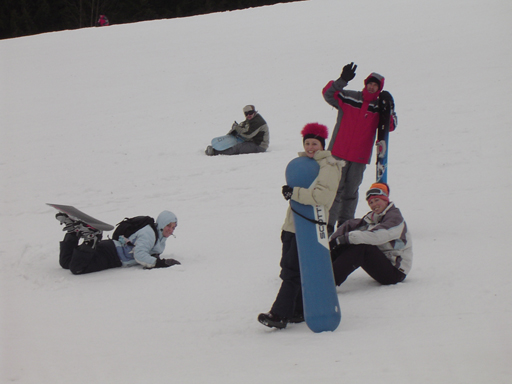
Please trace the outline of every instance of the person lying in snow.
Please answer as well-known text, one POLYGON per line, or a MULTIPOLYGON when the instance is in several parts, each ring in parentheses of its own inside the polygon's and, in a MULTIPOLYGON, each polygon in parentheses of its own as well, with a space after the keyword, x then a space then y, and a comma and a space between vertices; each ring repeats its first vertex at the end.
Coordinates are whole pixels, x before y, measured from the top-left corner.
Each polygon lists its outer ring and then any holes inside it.
POLYGON ((122 236, 117 240, 101 240, 102 232, 73 219, 64 213, 56 213, 56 219, 65 226, 66 235, 60 245, 59 261, 62 268, 68 269, 75 275, 89 273, 122 266, 142 265, 146 269, 169 267, 181 263, 177 260, 160 258, 160 254, 164 251, 167 238, 172 235, 177 226, 177 218, 171 211, 162 211, 156 221, 156 233, 150 224, 138 230, 127 238, 122 236), (79 239, 83 240, 79 246, 79 239))

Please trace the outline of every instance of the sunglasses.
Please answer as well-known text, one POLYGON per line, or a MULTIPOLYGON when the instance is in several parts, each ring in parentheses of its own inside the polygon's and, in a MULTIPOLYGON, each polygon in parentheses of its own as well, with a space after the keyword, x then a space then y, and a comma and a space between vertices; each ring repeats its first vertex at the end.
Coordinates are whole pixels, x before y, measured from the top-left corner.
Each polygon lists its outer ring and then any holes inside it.
POLYGON ((245 112, 245 116, 253 115, 255 112, 254 110, 252 111, 245 112))

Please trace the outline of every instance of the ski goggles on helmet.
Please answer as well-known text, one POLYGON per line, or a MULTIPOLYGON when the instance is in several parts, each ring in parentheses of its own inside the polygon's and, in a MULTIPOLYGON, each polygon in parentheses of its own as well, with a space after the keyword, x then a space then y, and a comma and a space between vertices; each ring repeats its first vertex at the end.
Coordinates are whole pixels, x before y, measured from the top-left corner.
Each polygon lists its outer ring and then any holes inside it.
POLYGON ((387 198, 389 196, 381 189, 377 188, 373 188, 369 190, 368 190, 366 194, 366 200, 373 196, 383 196, 387 198))

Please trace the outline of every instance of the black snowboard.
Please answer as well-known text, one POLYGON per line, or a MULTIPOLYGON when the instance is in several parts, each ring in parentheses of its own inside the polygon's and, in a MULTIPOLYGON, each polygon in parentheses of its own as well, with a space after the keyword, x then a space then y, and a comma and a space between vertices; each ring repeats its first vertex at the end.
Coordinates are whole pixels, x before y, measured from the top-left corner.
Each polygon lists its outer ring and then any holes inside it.
POLYGON ((59 211, 68 215, 71 219, 83 222, 84 223, 95 229, 103 231, 110 231, 114 229, 114 226, 111 225, 96 219, 84 213, 73 206, 54 204, 46 203, 48 205, 53 207, 59 211))

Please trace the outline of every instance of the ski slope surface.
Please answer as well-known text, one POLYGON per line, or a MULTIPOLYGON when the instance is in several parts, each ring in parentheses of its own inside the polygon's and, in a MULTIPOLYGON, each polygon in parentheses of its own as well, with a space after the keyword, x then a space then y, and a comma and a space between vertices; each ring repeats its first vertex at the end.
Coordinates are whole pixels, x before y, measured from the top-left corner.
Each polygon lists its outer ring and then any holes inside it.
MULTIPOLYGON (((510 223, 512 183, 511 132, 512 2, 505 0, 433 0, 428 2, 312 0, 194 17, 58 32, 0 41, 0 237, 0 382, 5 383, 125 383, 228 384, 251 383, 421 383, 510 383, 512 379, 512 299, 510 223), (393 201, 401 209, 414 239, 414 265, 405 282, 394 286, 380 286, 358 269, 337 291, 343 316, 336 331, 313 334, 305 324, 293 324, 278 332, 256 322, 257 314, 269 310, 279 287, 280 231, 288 204, 281 195, 286 164, 302 149, 300 131, 307 122, 319 122, 333 128, 337 112, 322 99, 321 89, 352 61, 358 65, 356 77, 347 88, 361 90, 365 76, 375 70, 386 77, 386 89, 394 95, 399 125, 390 136, 388 180, 393 201), (75 276, 58 266, 58 251, 63 232, 54 217, 56 211, 44 203, 68 204, 113 225, 127 217, 173 211, 180 222, 163 256, 179 259, 183 265, 154 271, 135 267, 75 276), (270 149, 265 154, 208 157, 203 153, 212 138, 228 132, 234 120, 243 121, 242 107, 253 103, 270 126, 270 149)), ((364 193, 376 177, 373 158, 359 192, 364 193)), ((357 211, 359 217, 369 211, 362 194, 357 211)))

